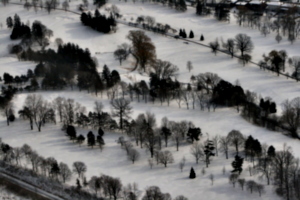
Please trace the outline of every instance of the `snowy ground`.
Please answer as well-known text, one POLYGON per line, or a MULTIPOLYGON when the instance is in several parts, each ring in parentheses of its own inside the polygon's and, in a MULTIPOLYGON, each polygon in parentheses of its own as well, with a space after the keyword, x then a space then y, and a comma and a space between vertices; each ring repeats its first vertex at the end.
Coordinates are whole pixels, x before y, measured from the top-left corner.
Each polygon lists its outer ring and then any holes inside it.
MULTIPOLYGON (((258 199, 258 193, 251 194, 238 188, 233 188, 228 183, 228 176, 222 176, 222 169, 225 165, 228 174, 233 157, 226 161, 222 154, 213 160, 205 175, 201 175, 200 171, 204 167, 204 163, 196 164, 190 153, 190 147, 186 145, 176 152, 173 145, 168 149, 174 154, 175 162, 166 169, 162 166, 155 166, 151 171, 147 163, 149 155, 144 149, 139 149, 142 159, 133 165, 126 159, 125 153, 115 142, 120 135, 116 133, 107 133, 104 137, 106 144, 103 152, 96 148, 92 150, 85 145, 81 147, 69 141, 61 130, 59 125, 46 125, 40 133, 35 130, 30 132, 28 123, 18 120, 8 128, 2 117, 0 124, 0 136, 4 141, 13 146, 21 146, 25 143, 30 145, 45 157, 51 156, 70 165, 77 160, 85 162, 88 167, 87 178, 103 173, 115 177, 120 177, 124 185, 128 183, 137 182, 142 189, 152 185, 157 185, 165 192, 171 193, 173 197, 180 194, 187 196, 191 200, 199 199, 202 195, 209 199, 258 199), (193 181, 187 178, 191 166, 195 167, 198 178, 193 181), (184 155, 188 159, 184 172, 180 172, 178 164, 184 155), (208 176, 213 173, 216 180, 212 187, 208 176)), ((215 72, 222 78, 233 83, 238 79, 242 87, 260 94, 264 97, 271 96, 279 105, 284 99, 298 97, 300 85, 293 81, 260 70, 255 66, 242 67, 236 60, 221 54, 214 56, 209 49, 192 44, 188 45, 176 40, 159 36, 153 33, 147 32, 155 45, 158 58, 172 62, 180 68, 178 79, 183 82, 189 82, 190 76, 205 72, 215 72), (186 68, 186 61, 192 61, 194 68, 190 74, 186 68)), ((27 11, 22 7, 14 5, 0 5, 0 23, 5 24, 5 19, 18 13, 23 22, 39 20, 54 32, 53 42, 57 37, 62 38, 64 42, 73 42, 84 48, 89 48, 92 54, 98 59, 100 72, 105 63, 112 69, 117 69, 122 75, 122 79, 126 81, 148 79, 147 76, 136 73, 129 73, 127 69, 132 66, 133 60, 128 60, 121 66, 113 58, 112 52, 121 44, 128 41, 125 36, 134 28, 118 25, 119 29, 116 34, 104 35, 82 26, 78 16, 67 12, 53 11, 50 15, 44 11, 27 11)), ((237 26, 233 19, 230 24, 217 22, 212 18, 202 18, 195 16, 194 9, 190 9, 185 13, 179 13, 169 8, 151 4, 112 1, 119 7, 124 18, 128 19, 143 15, 155 16, 157 22, 169 24, 173 28, 185 28, 188 33, 191 28, 195 34, 195 40, 199 40, 200 34, 204 34, 206 44, 218 38, 232 38, 238 33, 246 33, 252 37, 255 47, 253 54, 253 61, 260 61, 262 53, 267 53, 273 49, 280 50, 285 49, 290 56, 295 56, 299 51, 299 40, 293 46, 286 40, 277 45, 273 35, 264 37, 258 31, 237 26)), ((300 154, 299 141, 293 140, 279 133, 269 131, 246 122, 233 108, 218 109, 214 112, 194 110, 186 110, 184 104, 180 110, 174 102, 170 107, 157 105, 132 102, 133 110, 132 118, 145 111, 150 111, 156 114, 158 123, 162 117, 166 116, 171 120, 191 120, 210 136, 219 135, 225 135, 233 129, 239 130, 246 136, 250 135, 280 150, 284 142, 293 147, 295 153, 299 158, 300 154)), ((0 31, 0 75, 6 72, 16 75, 27 73, 27 69, 34 69, 35 63, 27 62, 18 62, 16 58, 8 54, 6 49, 7 45, 13 43, 9 39, 10 30, 3 27, 0 31)), ((101 98, 83 92, 73 91, 49 91, 40 93, 49 101, 59 96, 74 99, 87 107, 89 111, 93 109, 93 102, 101 98)), ((17 94, 14 100, 17 111, 21 108, 27 93, 17 94)), ((267 187, 267 192, 261 199, 279 199, 270 187, 267 187)), ((103 102, 106 111, 110 111, 109 102, 104 96, 103 102)), ((71 2, 73 10, 81 2, 71 2)), ((78 130, 78 133, 86 134, 89 130, 78 130)), ((244 171, 241 176, 248 178, 248 172, 244 171)), ((51 44, 51 48, 55 48, 55 44, 51 44)), ((207 138, 206 133, 203 139, 207 138)))

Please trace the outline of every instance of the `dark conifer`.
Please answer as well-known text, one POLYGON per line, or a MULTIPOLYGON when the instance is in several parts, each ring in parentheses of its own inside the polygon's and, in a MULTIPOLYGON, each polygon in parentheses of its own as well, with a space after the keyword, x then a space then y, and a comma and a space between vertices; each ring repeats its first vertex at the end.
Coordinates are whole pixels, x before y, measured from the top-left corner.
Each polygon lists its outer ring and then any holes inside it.
POLYGON ((192 179, 196 178, 196 174, 192 166, 191 168, 189 178, 192 179))
POLYGON ((232 173, 237 172, 240 174, 241 173, 243 169, 242 168, 243 162, 243 158, 239 157, 241 156, 236 155, 235 158, 235 159, 232 163, 232 167, 235 168, 231 171, 232 173))
POLYGON ((189 38, 194 38, 194 34, 192 30, 191 30, 189 34, 189 38))
POLYGON ((204 41, 204 37, 201 33, 200 41, 204 41))

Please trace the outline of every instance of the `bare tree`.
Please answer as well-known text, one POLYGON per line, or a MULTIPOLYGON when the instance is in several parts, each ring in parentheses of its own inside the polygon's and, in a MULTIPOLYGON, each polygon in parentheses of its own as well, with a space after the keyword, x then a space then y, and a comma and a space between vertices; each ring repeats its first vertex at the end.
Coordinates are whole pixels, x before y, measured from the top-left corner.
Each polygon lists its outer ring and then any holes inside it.
POLYGON ((139 152, 135 149, 131 148, 129 151, 128 158, 131 162, 132 160, 133 165, 134 163, 134 162, 138 160, 140 156, 139 152))
POLYGON ((97 194, 101 189, 103 186, 103 181, 100 177, 94 176, 93 175, 88 183, 89 188, 93 190, 93 192, 94 190, 97 197, 97 194))
POLYGON ((247 189, 252 193, 256 188, 257 184, 255 181, 251 180, 250 180, 246 182, 247 189))
POLYGON ((221 136, 217 135, 213 137, 212 139, 215 149, 215 153, 217 157, 218 155, 218 146, 220 141, 220 137, 221 136))
POLYGON ((13 156, 15 160, 17 166, 18 165, 20 164, 21 166, 21 158, 25 155, 22 149, 23 148, 15 147, 17 148, 13 148, 13 156))
POLYGON ((220 145, 220 150, 225 153, 226 159, 228 159, 228 153, 230 142, 230 138, 229 138, 225 136, 222 137, 221 136, 219 141, 220 145))
POLYGON ((297 131, 300 125, 300 114, 299 116, 300 110, 300 97, 297 97, 291 100, 292 101, 286 100, 282 105, 282 114, 281 119, 285 126, 291 136, 295 138, 299 138, 297 131))
POLYGON ((199 87, 206 90, 206 93, 209 94, 217 85, 221 79, 218 75, 213 73, 207 72, 205 73, 201 73, 194 78, 196 78, 198 87, 199 87))
POLYGON ((297 82, 300 77, 300 56, 295 56, 291 58, 290 57, 288 61, 290 65, 294 68, 294 71, 292 76, 294 76, 296 78, 297 82))
POLYGON ((172 153, 170 151, 166 150, 167 151, 159 152, 159 163, 163 164, 166 168, 167 166, 167 164, 175 162, 174 161, 174 159, 172 153))
POLYGON ((244 190, 245 180, 246 179, 238 179, 237 181, 238 183, 242 189, 243 190, 244 190))
POLYGON ((238 176, 238 174, 230 174, 229 178, 229 182, 233 185, 234 188, 236 183, 237 182, 238 176))
POLYGON ((212 174, 210 174, 209 178, 211 181, 211 185, 213 185, 214 181, 214 175, 212 174))
POLYGON ((237 49, 240 50, 241 54, 242 57, 244 54, 245 53, 251 53, 254 47, 253 43, 252 42, 250 37, 245 34, 237 34, 235 37, 235 44, 237 49))
POLYGON ((69 4, 67 0, 66 0, 62 3, 62 7, 66 12, 69 8, 69 4))
POLYGON ((123 120, 129 118, 129 115, 131 112, 132 107, 130 105, 130 101, 122 98, 118 98, 120 99, 115 99, 111 101, 112 111, 112 116, 117 117, 119 117, 119 122, 121 131, 123 128, 123 120))
POLYGON ((154 164, 153 158, 149 158, 148 161, 148 163, 151 169, 152 169, 152 168, 154 164))
POLYGON ((202 145, 199 145, 201 144, 197 142, 193 144, 190 149, 191 153, 195 158, 197 165, 198 163, 200 158, 204 157, 204 153, 203 150, 202 145))
POLYGON ((216 55, 218 50, 219 50, 219 46, 220 46, 218 41, 217 38, 214 42, 210 42, 209 45, 213 53, 216 55))
POLYGON ((256 184, 256 188, 255 189, 259 194, 260 197, 263 193, 265 193, 264 185, 260 184, 256 184))
POLYGON ((235 44, 235 40, 233 39, 228 39, 226 42, 226 43, 221 44, 224 46, 222 47, 226 49, 226 50, 231 56, 233 59, 234 54, 236 51, 235 44))
POLYGON ((71 179, 72 173, 70 169, 67 164, 66 164, 62 162, 60 162, 59 167, 60 171, 60 175, 63 182, 64 183, 69 180, 71 179))
POLYGON ((187 70, 190 72, 193 68, 192 62, 190 61, 188 61, 187 64, 187 70))
POLYGON ((157 75, 160 79, 166 79, 170 77, 174 77, 178 74, 176 74, 179 70, 179 68, 171 63, 167 61, 159 60, 161 59, 157 59, 151 63, 151 71, 157 75))
POLYGON ((126 151, 127 155, 128 156, 133 147, 132 143, 129 141, 122 141, 119 139, 121 145, 124 150, 126 151))
POLYGON ((185 163, 186 161, 185 157, 183 157, 179 164, 179 167, 182 173, 184 166, 185 168, 185 163))
POLYGON ((79 179, 80 178, 83 178, 84 174, 87 170, 87 166, 82 162, 81 161, 77 161, 73 163, 73 172, 78 174, 79 179))
POLYGON ((177 196, 174 200, 188 200, 188 198, 184 197, 186 196, 181 195, 177 196))
POLYGON ((240 147, 244 144, 244 140, 245 140, 243 135, 242 135, 240 131, 236 130, 233 130, 228 133, 227 137, 229 140, 231 145, 235 147, 237 156, 239 152, 239 147, 240 147))
POLYGON ((6 103, 2 106, 0 108, 2 112, 2 114, 5 118, 6 117, 7 126, 9 126, 10 122, 11 119, 10 119, 14 114, 14 110, 13 108, 14 106, 12 102, 8 102, 6 103))

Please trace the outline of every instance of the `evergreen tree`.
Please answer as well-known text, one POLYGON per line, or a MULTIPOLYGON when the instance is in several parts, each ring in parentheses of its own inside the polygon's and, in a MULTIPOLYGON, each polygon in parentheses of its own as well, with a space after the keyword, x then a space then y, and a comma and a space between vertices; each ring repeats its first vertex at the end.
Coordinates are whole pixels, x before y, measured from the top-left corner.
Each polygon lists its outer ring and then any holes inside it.
POLYGON ((79 179, 76 179, 76 189, 79 190, 82 188, 81 184, 79 179))
POLYGON ((267 153, 268 157, 272 157, 271 158, 275 157, 276 153, 275 149, 272 145, 268 148, 267 153))
POLYGON ((209 140, 207 140, 205 146, 204 145, 204 150, 205 158, 206 166, 207 168, 210 163, 210 158, 211 156, 215 156, 215 153, 213 153, 215 148, 214 145, 213 141, 209 140))
POLYGON ((182 36, 183 38, 187 38, 187 35, 184 28, 182 31, 182 36))
POLYGON ((243 158, 241 158, 241 157, 237 155, 236 154, 235 159, 232 163, 233 170, 231 171, 232 173, 237 172, 240 174, 241 173, 243 169, 242 168, 243 162, 243 158))
POLYGON ((200 40, 200 41, 204 41, 204 37, 201 33, 200 40))
POLYGON ((189 38, 194 38, 194 34, 192 30, 191 29, 189 36, 189 38))
POLYGON ((192 179, 196 178, 196 174, 192 166, 191 168, 189 178, 192 179))
POLYGON ((90 132, 87 134, 87 141, 89 147, 90 145, 93 149, 93 147, 95 144, 96 143, 95 136, 92 131, 88 131, 90 132))
POLYGON ((102 137, 103 137, 104 133, 104 132, 100 126, 98 130, 98 135, 102 137))
POLYGON ((84 142, 85 138, 83 135, 79 135, 77 138, 77 142, 79 145, 80 147, 83 142, 84 142))
POLYGON ((7 27, 9 28, 13 28, 14 24, 13 25, 13 21, 11 17, 8 17, 6 20, 7 27))
POLYGON ((77 139, 76 138, 76 130, 74 126, 70 125, 69 125, 66 130, 67 135, 69 136, 71 140, 77 139))

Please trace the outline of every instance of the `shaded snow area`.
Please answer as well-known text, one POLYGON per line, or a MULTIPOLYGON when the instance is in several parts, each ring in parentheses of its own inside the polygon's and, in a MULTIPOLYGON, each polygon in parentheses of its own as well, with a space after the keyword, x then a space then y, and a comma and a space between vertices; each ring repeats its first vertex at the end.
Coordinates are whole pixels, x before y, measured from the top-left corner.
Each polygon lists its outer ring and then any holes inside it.
MULTIPOLYGON (((102 152, 96 147, 90 149, 85 142, 81 147, 69 140, 61 129, 61 124, 46 124, 40 133, 36 130, 30 131, 29 122, 18 119, 8 127, 4 118, 0 116, 0 136, 4 142, 14 147, 19 147, 26 143, 44 157, 55 157, 58 162, 65 162, 71 167, 74 161, 81 161, 85 163, 88 169, 86 175, 88 179, 92 176, 104 174, 120 178, 124 186, 130 183, 136 182, 141 190, 153 185, 159 186, 163 192, 168 192, 174 197, 181 194, 192 200, 203 199, 213 200, 256 199, 276 200, 280 198, 276 195, 272 186, 267 186, 265 180, 260 180, 258 175, 250 177, 246 168, 253 163, 244 162, 244 170, 240 177, 248 180, 253 179, 265 185, 266 193, 259 198, 259 194, 241 190, 238 185, 234 188, 229 184, 228 177, 232 169, 231 164, 234 158, 234 148, 230 149, 230 157, 227 161, 222 153, 212 159, 211 165, 207 168, 205 174, 200 173, 205 166, 204 162, 196 163, 190 152, 190 144, 184 143, 177 152, 175 146, 171 141, 169 147, 164 149, 172 151, 175 162, 166 167, 155 164, 151 170, 148 164, 150 153, 139 147, 133 147, 141 153, 141 159, 134 164, 127 160, 125 152, 116 141, 123 133, 106 132, 104 136, 105 146, 102 152), (195 169, 197 179, 188 179, 191 166, 195 169), (182 173, 179 168, 179 163, 184 156, 186 160, 186 165, 182 173), (212 186, 209 178, 210 174, 214 175, 215 180, 212 186), (222 171, 224 166, 226 170, 225 176, 222 171)), ((54 32, 49 48, 56 49, 55 38, 61 38, 65 43, 69 42, 78 44, 82 48, 88 48, 99 64, 98 70, 100 73, 105 64, 112 70, 117 69, 123 81, 130 82, 149 79, 148 75, 128 71, 133 67, 135 60, 131 57, 120 66, 118 61, 114 59, 113 53, 119 45, 125 42, 130 43, 126 38, 129 31, 137 29, 119 24, 116 33, 105 35, 82 25, 78 15, 56 10, 49 14, 43 10, 36 13, 32 10, 28 11, 21 6, 10 4, 4 7, 1 3, 0 8, 0 23, 4 24, 0 32, 0 76, 6 71, 12 75, 26 74, 28 69, 34 69, 37 63, 27 62, 19 62, 15 56, 7 53, 7 45, 20 41, 10 41, 9 36, 12 31, 6 28, 6 18, 17 13, 23 22, 38 20, 54 32)), ((156 47, 157 58, 176 64, 180 70, 177 77, 180 82, 188 83, 192 75, 208 72, 216 73, 223 79, 232 83, 238 80, 243 88, 255 92, 263 97, 270 97, 277 103, 279 112, 281 103, 286 99, 290 99, 299 96, 300 84, 296 82, 259 69, 257 66, 249 64, 244 67, 236 60, 227 55, 219 53, 215 56, 210 49, 194 44, 186 44, 181 41, 146 31, 156 47), (191 61, 194 68, 190 73, 186 68, 187 61, 191 61)), ((196 42, 202 33, 205 38, 204 45, 218 38, 226 40, 241 32, 251 36, 255 47, 252 53, 252 61, 257 62, 262 59, 263 53, 268 54, 272 49, 287 50, 289 57, 298 55, 300 48, 298 40, 292 46, 285 37, 278 45, 272 34, 265 37, 256 30, 237 26, 234 19, 227 23, 217 22, 213 17, 196 17, 194 8, 190 8, 184 13, 180 13, 169 8, 149 3, 127 3, 115 0, 107 2, 118 6, 126 22, 141 15, 156 17, 156 22, 169 24, 174 29, 185 28, 186 32, 193 30, 196 42)), ((272 145, 278 150, 282 149, 284 142, 292 147, 295 156, 300 157, 300 148, 299 141, 290 138, 278 132, 269 131, 263 128, 255 126, 244 120, 234 108, 219 108, 214 112, 200 111, 198 107, 188 110, 183 105, 180 109, 175 102, 171 102, 170 106, 150 103, 134 102, 130 103, 133 108, 131 116, 134 120, 138 114, 150 111, 156 115, 158 127, 162 118, 166 116, 170 120, 178 121, 185 120, 192 121, 196 126, 201 128, 203 133, 202 142, 216 135, 225 136, 233 129, 239 130, 246 136, 251 135, 262 143, 272 145)), ((100 100, 104 105, 104 111, 111 112, 110 105, 105 93, 102 97, 82 91, 68 89, 64 91, 38 91, 46 100, 51 101, 57 97, 73 98, 87 108, 87 111, 93 111, 95 100, 100 100)), ((16 112, 21 109, 28 93, 24 92, 16 95, 13 100, 16 112)), ((86 136, 89 130, 77 128, 77 135, 82 134, 86 136)), ((70 9, 75 10, 80 1, 71 1, 70 9)), ((68 184, 75 185, 76 174, 68 184)), ((92 1, 89 9, 93 10, 92 1)))

